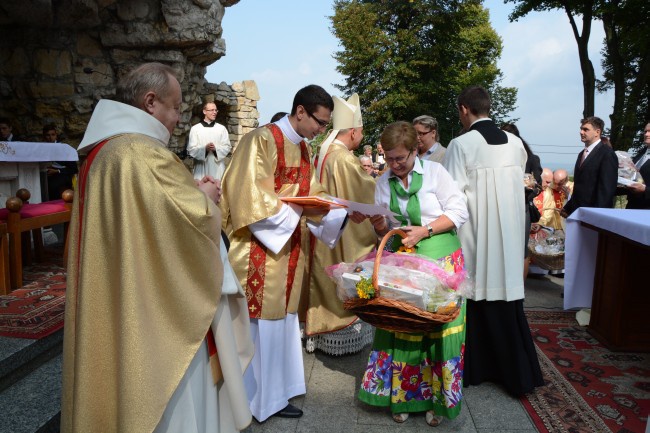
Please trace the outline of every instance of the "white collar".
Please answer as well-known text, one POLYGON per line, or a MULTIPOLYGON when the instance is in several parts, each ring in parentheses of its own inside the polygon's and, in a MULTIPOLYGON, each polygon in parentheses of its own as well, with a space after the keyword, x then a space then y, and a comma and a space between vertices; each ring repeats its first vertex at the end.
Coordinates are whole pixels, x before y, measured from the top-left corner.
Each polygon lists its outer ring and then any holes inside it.
POLYGON ((596 146, 602 141, 600 140, 597 141, 586 147, 587 155, 591 153, 596 146))
POLYGON ((480 118, 471 123, 470 128, 476 123, 481 121, 485 121, 490 120, 492 119, 488 117, 482 117, 484 118, 480 118))
POLYGON ((289 140, 295 144, 299 144, 303 139, 293 128, 289 121, 289 114, 274 123, 279 127, 283 133, 289 140))
POLYGON ((103 99, 99 101, 93 112, 85 133, 83 139, 77 149, 80 154, 87 154, 97 144, 106 139, 120 134, 131 133, 137 133, 145 135, 158 140, 164 146, 169 142, 170 134, 166 127, 153 116, 138 108, 122 103, 115 101, 103 99))

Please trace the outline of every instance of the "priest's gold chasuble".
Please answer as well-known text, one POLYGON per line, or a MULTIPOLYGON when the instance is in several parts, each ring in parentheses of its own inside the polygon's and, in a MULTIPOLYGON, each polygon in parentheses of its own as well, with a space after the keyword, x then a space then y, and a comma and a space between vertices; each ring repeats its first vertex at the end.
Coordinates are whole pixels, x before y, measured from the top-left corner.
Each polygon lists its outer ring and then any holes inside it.
MULTIPOLYGON (((353 262, 360 257, 369 253, 377 244, 377 237, 370 221, 367 220, 360 224, 347 224, 339 241, 334 248, 330 250, 323 242, 313 242, 308 293, 309 297, 305 328, 307 335, 311 335, 339 330, 351 324, 356 320, 356 316, 343 309, 343 306, 336 293, 336 285, 325 273, 326 267, 343 262, 353 262)), ((350 153, 346 146, 336 139, 331 144, 325 157, 320 180, 327 193, 333 196, 361 203, 374 204, 376 181, 363 170, 357 157, 350 153)))
POLYGON ((61 432, 110 432, 149 433, 156 428, 170 399, 203 341, 215 315, 221 294, 223 267, 220 257, 220 210, 195 185, 191 175, 179 159, 159 141, 142 134, 125 134, 115 136, 96 146, 82 163, 78 187, 76 191, 70 228, 65 320, 61 432))
POLYGON ((223 195, 221 203, 225 227, 230 241, 229 260, 246 293, 250 317, 256 319, 282 319, 289 313, 295 313, 298 309, 305 265, 305 253, 309 251, 309 231, 303 216, 288 242, 276 254, 266 248, 249 230, 249 225, 277 214, 282 206, 281 197, 296 197, 323 194, 323 189, 315 179, 307 146, 304 140, 297 145, 284 136, 279 127, 269 124, 246 135, 238 145, 223 179, 223 195))

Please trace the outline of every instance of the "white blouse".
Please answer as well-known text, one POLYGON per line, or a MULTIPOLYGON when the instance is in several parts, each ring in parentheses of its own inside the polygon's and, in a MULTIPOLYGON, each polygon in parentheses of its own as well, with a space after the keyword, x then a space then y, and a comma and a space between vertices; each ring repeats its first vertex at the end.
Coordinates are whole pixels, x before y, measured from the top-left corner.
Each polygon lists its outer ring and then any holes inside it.
MULTIPOLYGON (((416 155, 414 166, 408 176, 408 184, 411 185, 414 170, 423 175, 422 187, 417 193, 420 204, 421 214, 421 225, 426 225, 443 215, 447 216, 454 224, 457 229, 468 220, 469 215, 463 195, 450 175, 442 165, 436 162, 427 160, 421 161, 416 155)), ((389 168, 377 181, 375 196, 375 203, 388 209, 390 208, 390 193, 389 178, 395 177, 389 168)), ((406 209, 409 197, 397 197, 397 198, 401 214, 408 220, 409 225, 411 225, 406 209)))

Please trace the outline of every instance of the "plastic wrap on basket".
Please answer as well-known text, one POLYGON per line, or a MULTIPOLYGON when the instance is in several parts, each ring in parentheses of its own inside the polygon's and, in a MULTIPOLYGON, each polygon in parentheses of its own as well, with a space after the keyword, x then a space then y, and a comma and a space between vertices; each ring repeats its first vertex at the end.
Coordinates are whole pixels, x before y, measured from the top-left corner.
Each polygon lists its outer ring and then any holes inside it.
POLYGON ((623 151, 615 151, 617 156, 619 165, 618 172, 618 185, 629 185, 633 183, 643 183, 644 181, 638 169, 634 163, 633 160, 627 152, 623 151))
MULTIPOLYGON (((383 252, 378 275, 379 296, 407 303, 425 311, 436 312, 446 309, 455 309, 462 297, 472 297, 474 286, 465 272, 455 273, 449 273, 442 269, 439 264, 427 257, 415 254, 393 253, 383 252)), ((371 281, 376 251, 354 263, 342 263, 329 267, 326 271, 337 284, 337 294, 343 302, 353 298, 372 299, 375 295, 371 281)))

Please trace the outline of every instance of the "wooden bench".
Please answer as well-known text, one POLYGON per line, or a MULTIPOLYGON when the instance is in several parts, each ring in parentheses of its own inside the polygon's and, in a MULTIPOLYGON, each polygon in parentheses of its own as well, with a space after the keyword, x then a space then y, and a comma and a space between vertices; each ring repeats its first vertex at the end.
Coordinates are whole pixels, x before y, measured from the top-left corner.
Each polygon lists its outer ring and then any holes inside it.
POLYGON ((68 226, 71 216, 72 201, 74 194, 72 190, 66 190, 62 195, 62 199, 35 204, 24 203, 30 198, 29 191, 22 189, 16 192, 16 197, 10 197, 6 202, 6 209, 0 209, 0 222, 5 224, 8 238, 9 262, 9 278, 11 291, 22 287, 23 263, 23 248, 27 249, 27 254, 31 253, 31 243, 28 238, 31 231, 34 243, 35 257, 37 261, 42 261, 44 257, 42 233, 41 228, 57 224, 64 223, 64 263, 67 258, 68 239, 67 238, 68 226), (23 243, 23 234, 27 234, 28 241, 23 243))

